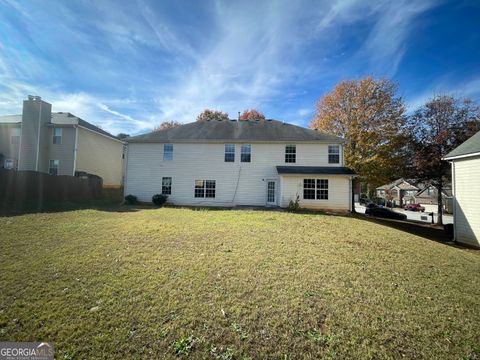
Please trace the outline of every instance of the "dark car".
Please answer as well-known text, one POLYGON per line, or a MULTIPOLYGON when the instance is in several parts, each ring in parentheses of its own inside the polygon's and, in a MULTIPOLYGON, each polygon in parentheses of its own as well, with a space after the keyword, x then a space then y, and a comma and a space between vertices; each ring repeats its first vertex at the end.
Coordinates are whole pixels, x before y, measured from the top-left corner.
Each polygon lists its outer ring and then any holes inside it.
POLYGON ((371 202, 368 198, 364 197, 363 197, 359 199, 359 204, 362 205, 366 205, 371 202))
POLYGON ((404 210, 416 211, 423 212, 425 211, 425 208, 419 204, 409 204, 404 207, 404 210))
POLYGON ((365 214, 372 216, 379 217, 394 219, 401 220, 406 220, 407 216, 404 214, 399 213, 383 207, 372 207, 365 210, 365 214))

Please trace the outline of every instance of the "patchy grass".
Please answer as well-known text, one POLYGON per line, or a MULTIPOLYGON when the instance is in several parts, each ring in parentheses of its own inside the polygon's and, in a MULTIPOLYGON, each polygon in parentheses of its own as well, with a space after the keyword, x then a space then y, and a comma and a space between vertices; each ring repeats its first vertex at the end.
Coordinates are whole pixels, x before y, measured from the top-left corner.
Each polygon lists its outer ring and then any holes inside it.
POLYGON ((197 211, 190 209, 163 208, 123 212, 88 210, 0 218, 0 290, 0 340, 21 341, 45 340, 56 342, 58 359, 89 358, 190 358, 239 359, 398 358, 475 359, 480 357, 480 258, 478 252, 454 248, 368 221, 349 217, 257 211, 197 211))

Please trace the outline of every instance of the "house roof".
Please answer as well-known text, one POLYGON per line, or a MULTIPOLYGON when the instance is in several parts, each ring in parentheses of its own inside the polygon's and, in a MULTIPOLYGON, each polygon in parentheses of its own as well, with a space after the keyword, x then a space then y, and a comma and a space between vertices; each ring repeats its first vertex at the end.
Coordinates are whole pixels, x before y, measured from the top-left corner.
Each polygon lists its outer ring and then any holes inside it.
MULTIPOLYGON (((114 139, 119 140, 117 137, 98 127, 68 112, 56 112, 52 114, 52 124, 73 125, 79 124, 78 125, 101 134, 114 139)), ((6 116, 0 116, 0 123, 22 123, 22 115, 8 115, 6 116)))
POLYGON ((305 174, 314 175, 357 175, 352 169, 345 167, 326 167, 304 166, 276 166, 278 174, 286 175, 289 174, 302 174, 307 175, 305 174))
POLYGON ((390 190, 396 187, 397 187, 403 190, 420 190, 415 186, 409 183, 409 182, 402 178, 400 178, 390 183, 376 188, 378 190, 390 190))
MULTIPOLYGON (((442 194, 446 197, 452 197, 453 195, 453 194, 450 183, 442 189, 442 194)), ((435 186, 433 185, 428 185, 426 186, 415 194, 415 197, 419 197, 423 196, 423 195, 427 189, 432 188, 433 188, 436 194, 437 190, 435 186)))
POLYGON ((480 154, 480 131, 479 131, 463 143, 449 153, 444 157, 444 160, 449 160, 454 159, 458 157, 465 157, 472 156, 475 154, 480 154))
POLYGON ((189 142, 218 141, 239 141, 260 142, 289 141, 293 142, 324 141, 339 143, 345 141, 336 136, 310 129, 274 120, 244 121, 235 121, 237 120, 223 121, 212 120, 208 121, 193 122, 173 128, 153 132, 125 139, 128 142, 153 143, 158 142, 162 143, 167 142, 189 142))

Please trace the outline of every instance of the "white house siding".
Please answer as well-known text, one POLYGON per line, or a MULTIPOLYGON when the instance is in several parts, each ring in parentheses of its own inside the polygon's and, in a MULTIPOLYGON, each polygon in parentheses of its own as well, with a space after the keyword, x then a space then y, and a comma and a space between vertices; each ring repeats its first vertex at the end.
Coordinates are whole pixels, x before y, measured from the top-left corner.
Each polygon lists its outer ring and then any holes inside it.
POLYGON ((234 206, 239 205, 251 205, 262 206, 266 205, 266 181, 270 179, 277 180, 277 202, 280 185, 280 179, 275 166, 285 165, 298 166, 341 166, 341 164, 328 164, 328 144, 318 143, 314 144, 308 143, 296 144, 297 163, 285 163, 285 144, 268 143, 251 143, 251 163, 240 162, 241 143, 235 144, 235 162, 224 162, 224 142, 221 143, 173 143, 173 161, 163 161, 163 143, 129 143, 128 148, 128 155, 125 194, 131 194, 137 196, 140 201, 150 201, 153 195, 161 192, 162 177, 172 177, 172 193, 168 200, 178 205, 234 206), (216 198, 194 198, 194 184, 195 180, 216 180, 216 198))
POLYGON ((291 199, 295 200, 298 194, 301 208, 316 209, 326 209, 347 211, 350 210, 351 196, 351 190, 350 186, 351 180, 349 176, 329 175, 283 175, 281 181, 281 207, 287 207, 291 199), (303 199, 303 179, 328 179, 328 200, 317 200, 303 199))
POLYGON ((454 172, 454 218, 456 241, 476 246, 480 246, 480 157, 458 159, 453 162, 454 172))

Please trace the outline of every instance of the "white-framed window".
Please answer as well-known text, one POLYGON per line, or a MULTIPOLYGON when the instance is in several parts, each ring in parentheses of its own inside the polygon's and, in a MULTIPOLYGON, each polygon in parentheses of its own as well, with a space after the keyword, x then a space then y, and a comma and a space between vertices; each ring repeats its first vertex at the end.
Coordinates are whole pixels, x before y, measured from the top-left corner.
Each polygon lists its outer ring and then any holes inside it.
POLYGON ((164 149, 163 160, 165 161, 169 161, 173 160, 173 144, 164 144, 164 149))
POLYGON ((215 198, 216 182, 215 180, 195 180, 195 187, 194 196, 197 198, 215 198))
POLYGON ((54 128, 53 135, 53 144, 61 144, 62 142, 62 128, 54 128))
POLYGON ((329 164, 339 164, 340 162, 340 145, 329 145, 328 148, 328 160, 329 164))
POLYGON ((13 169, 14 167, 14 160, 12 159, 5 159, 4 162, 4 166, 3 164, 4 169, 13 169))
POLYGON ((241 147, 241 162, 251 162, 251 145, 249 144, 242 144, 241 147))
POLYGON ((225 144, 225 150, 224 161, 227 162, 234 162, 235 160, 235 144, 225 144))
POLYGON ((303 179, 303 198, 307 200, 328 200, 328 179, 303 179))
POLYGON ((21 129, 19 128, 12 128, 11 131, 11 144, 19 144, 21 132, 21 129))
POLYGON ((296 145, 286 145, 285 148, 285 163, 296 163, 296 145))
POLYGON ((59 161, 60 160, 49 160, 49 174, 52 175, 58 175, 59 161))
POLYGON ((172 178, 170 177, 162 177, 162 194, 165 195, 171 195, 172 185, 172 178))

